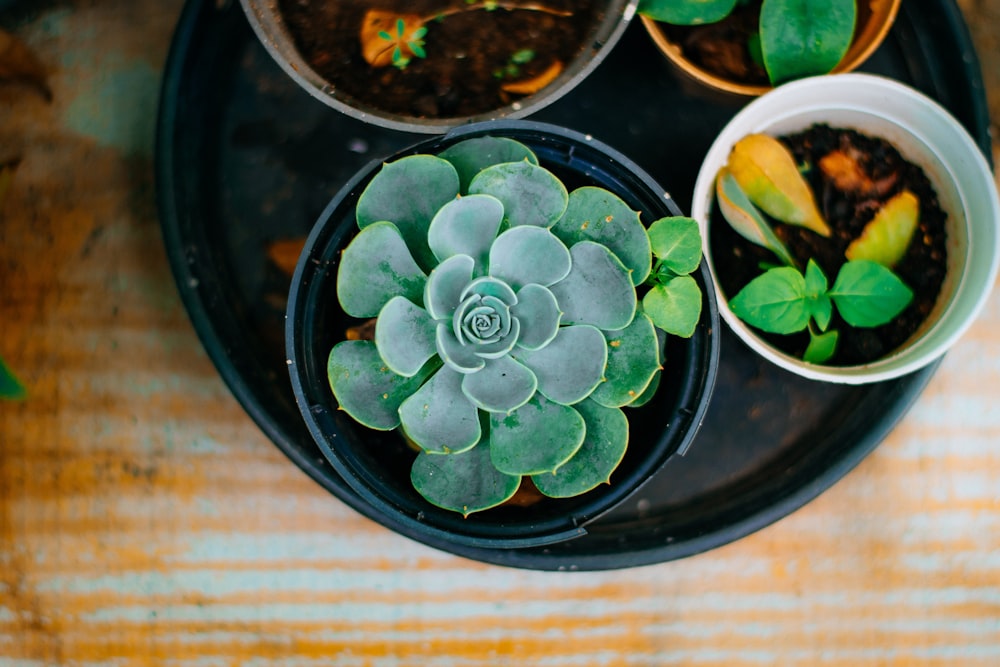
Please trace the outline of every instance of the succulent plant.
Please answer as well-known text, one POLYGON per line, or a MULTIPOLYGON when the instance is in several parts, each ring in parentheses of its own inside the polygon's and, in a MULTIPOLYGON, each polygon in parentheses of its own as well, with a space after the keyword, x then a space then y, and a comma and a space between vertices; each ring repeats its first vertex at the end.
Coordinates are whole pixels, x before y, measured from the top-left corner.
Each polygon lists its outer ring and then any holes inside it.
MULTIPOLYGON (((343 310, 355 319, 375 319, 373 340, 345 340, 331 350, 328 367, 329 382, 340 407, 362 424, 381 431, 399 428, 419 450, 410 472, 413 485, 430 503, 466 514, 499 505, 512 497, 527 476, 544 495, 569 498, 606 483, 626 453, 629 424, 621 408, 648 400, 661 366, 661 341, 652 320, 643 310, 635 288, 652 276, 651 244, 638 213, 612 192, 588 185, 571 191, 523 144, 503 137, 477 137, 454 144, 437 155, 414 154, 383 165, 358 198, 356 213, 360 231, 342 252, 336 291, 343 310)), ((660 261, 657 275, 670 274, 660 261)))

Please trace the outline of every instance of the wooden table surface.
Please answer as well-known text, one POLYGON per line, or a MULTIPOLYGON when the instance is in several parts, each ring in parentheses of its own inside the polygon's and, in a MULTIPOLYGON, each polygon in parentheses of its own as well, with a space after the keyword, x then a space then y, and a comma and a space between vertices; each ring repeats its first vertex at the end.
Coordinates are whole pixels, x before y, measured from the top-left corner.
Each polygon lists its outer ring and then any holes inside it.
MULTIPOLYGON (((266 439, 230 394, 196 338, 168 268, 155 210, 152 141, 159 79, 181 0, 80 0, 22 4, 9 28, 46 68, 51 100, 34 83, 0 83, 0 161, 22 156, 0 210, 0 352, 29 387, 27 401, 0 403, 0 665, 381 665, 906 665, 1000 665, 1000 298, 996 292, 976 324, 945 360, 916 406, 884 443, 853 472, 802 510, 736 543, 680 561, 603 573, 543 573, 490 566, 438 552, 366 520, 321 489, 266 439)), ((962 1, 983 59, 994 118, 1000 118, 998 50, 992 29, 1000 25, 1000 0, 962 1)))

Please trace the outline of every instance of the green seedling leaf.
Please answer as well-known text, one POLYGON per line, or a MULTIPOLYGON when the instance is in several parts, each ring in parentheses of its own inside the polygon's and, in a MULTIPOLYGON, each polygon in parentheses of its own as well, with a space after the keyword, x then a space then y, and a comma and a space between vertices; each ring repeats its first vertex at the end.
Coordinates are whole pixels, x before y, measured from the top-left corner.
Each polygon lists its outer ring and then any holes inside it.
POLYGON ((860 236, 851 243, 844 254, 850 260, 871 260, 891 269, 904 257, 918 224, 920 210, 918 198, 911 191, 905 190, 892 197, 865 227, 860 236))
POLYGON ((495 137, 484 136, 464 140, 449 147, 437 155, 448 161, 454 166, 459 175, 461 193, 468 193, 468 187, 474 177, 485 168, 496 164, 527 161, 538 166, 538 159, 534 152, 522 143, 505 137, 495 137))
POLYGON ((569 247, 580 241, 593 241, 608 247, 631 272, 633 284, 638 285, 646 280, 651 269, 650 241, 637 213, 615 194, 605 189, 591 186, 583 186, 570 193, 565 213, 551 230, 569 247))
POLYGON ((631 404, 644 392, 660 369, 659 343, 655 327, 646 313, 638 313, 632 323, 623 330, 604 332, 608 345, 608 360, 603 380, 589 397, 606 407, 620 407, 631 404))
POLYGON ((771 82, 775 85, 795 78, 826 73, 835 68, 847 51, 853 37, 857 11, 857 0, 825 0, 821 3, 814 0, 765 0, 762 5, 759 26, 762 56, 771 82))
POLYGON ((716 195, 723 216, 733 229, 744 238, 773 252, 785 266, 794 266, 795 262, 787 248, 777 236, 771 227, 747 196, 728 169, 724 168, 719 171, 716 183, 716 195))
POLYGON ((0 399, 20 400, 26 398, 26 389, 2 359, 0 359, 0 399))
POLYGON ((627 448, 629 431, 627 418, 620 409, 602 406, 591 400, 586 400, 574 407, 584 420, 586 430, 585 439, 577 452, 554 473, 533 475, 532 480, 538 489, 545 495, 559 498, 576 496, 591 490, 602 484, 610 483, 610 477, 623 458, 627 448))
POLYGON ((520 485, 521 477, 502 473, 493 466, 490 459, 490 448, 485 442, 466 452, 446 455, 423 453, 417 456, 411 469, 411 481, 415 489, 429 502, 439 507, 461 513, 467 517, 472 513, 497 506, 512 498, 520 485))
POLYGON ((481 171, 470 181, 469 194, 489 194, 503 202, 506 222, 512 227, 528 225, 550 228, 562 217, 568 202, 568 193, 562 182, 553 174, 544 168, 525 161, 493 165, 481 171))
POLYGON ((647 232, 652 252, 662 265, 677 275, 686 275, 695 271, 701 262, 702 240, 697 221, 689 217, 675 216, 660 219, 652 223, 647 232))
POLYGON ((644 297, 642 302, 643 310, 657 327, 671 334, 686 338, 692 337, 700 317, 702 305, 702 295, 697 283, 691 276, 677 276, 653 286, 644 297))
POLYGON ((657 21, 678 25, 696 25, 716 22, 721 20, 731 13, 738 0, 640 0, 638 10, 640 14, 647 16, 657 21))
POLYGON ((750 134, 737 141, 729 156, 727 168, 751 202, 772 217, 787 224, 804 227, 828 238, 831 232, 816 205, 812 191, 799 171, 792 155, 779 140, 764 134, 750 134))
POLYGON ((450 454, 468 450, 481 440, 482 434, 477 408, 466 396, 462 390, 462 382, 466 375, 444 365, 422 385, 400 404, 398 412, 400 423, 406 435, 426 452, 450 454))
POLYGON ((825 331, 829 325, 832 315, 832 303, 830 298, 827 294, 828 286, 828 279, 816 263, 811 258, 807 265, 805 276, 805 291, 811 316, 821 331, 825 331))
POLYGON ((384 305, 394 296, 402 296, 416 303, 421 303, 427 277, 415 261, 398 229, 391 222, 381 222, 364 227, 342 252, 337 281, 337 295, 339 302, 346 313, 356 318, 367 318, 376 317, 384 305))
POLYGON ((339 342, 330 353, 327 366, 328 380, 341 409, 361 424, 376 430, 391 430, 400 425, 399 407, 404 400, 420 387, 424 381, 440 364, 428 363, 413 377, 405 377, 394 373, 386 367, 372 341, 361 340, 339 342))
POLYGON ((590 324, 600 329, 611 330, 622 329, 630 323, 635 315, 637 296, 629 271, 615 255, 603 245, 588 241, 581 241, 570 248, 572 267, 568 275, 562 280, 550 286, 563 312, 563 324, 590 324))
POLYGON ((434 216, 440 208, 460 194, 458 174, 450 162, 431 155, 411 155, 384 165, 369 183, 360 196, 356 208, 357 223, 362 229, 376 223, 386 221, 393 223, 398 229, 418 264, 427 272, 438 264, 428 244, 428 230, 434 216))
POLYGON ((754 327, 770 333, 786 334, 798 332, 806 328, 810 318, 809 298, 806 289, 805 279, 801 273, 792 267, 780 267, 769 270, 748 283, 729 303, 729 307, 741 320, 754 327))
POLYGON ((835 329, 825 333, 816 333, 810 330, 810 341, 803 356, 803 360, 808 363, 821 364, 827 362, 835 353, 839 335, 835 329))
POLYGON ((586 426, 583 418, 574 408, 550 401, 542 396, 537 395, 524 406, 508 414, 492 413, 490 417, 490 455, 492 463, 499 471, 513 475, 530 475, 555 472, 579 450, 584 441, 586 426))
POLYGON ((858 327, 875 327, 889 322, 905 309, 913 299, 913 293, 900 278, 889 269, 875 262, 868 260, 853 260, 844 264, 829 294, 833 300, 839 313, 848 324, 858 327))

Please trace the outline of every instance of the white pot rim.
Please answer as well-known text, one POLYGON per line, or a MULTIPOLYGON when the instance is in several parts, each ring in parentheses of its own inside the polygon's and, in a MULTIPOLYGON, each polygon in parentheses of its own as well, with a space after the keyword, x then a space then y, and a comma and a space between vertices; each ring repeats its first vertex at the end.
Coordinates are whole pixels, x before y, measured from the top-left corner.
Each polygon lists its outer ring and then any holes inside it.
POLYGON ((714 276, 717 269, 712 261, 709 239, 715 177, 736 141, 750 133, 784 134, 824 122, 836 127, 852 126, 867 134, 882 134, 909 158, 924 167, 943 200, 950 198, 958 213, 945 205, 949 218, 949 234, 955 231, 966 240, 955 239, 967 251, 958 260, 961 276, 952 277, 951 300, 927 330, 892 354, 866 365, 838 367, 810 364, 773 348, 733 314, 715 280, 720 313, 730 328, 752 349, 780 367, 807 378, 836 383, 859 384, 888 380, 916 371, 940 358, 971 325, 987 300, 996 277, 1000 255, 1000 201, 990 165, 974 140, 954 117, 937 102, 897 80, 870 74, 851 73, 819 76, 788 83, 752 101, 732 118, 714 140, 701 166, 692 198, 692 215, 701 225, 705 255, 714 276))

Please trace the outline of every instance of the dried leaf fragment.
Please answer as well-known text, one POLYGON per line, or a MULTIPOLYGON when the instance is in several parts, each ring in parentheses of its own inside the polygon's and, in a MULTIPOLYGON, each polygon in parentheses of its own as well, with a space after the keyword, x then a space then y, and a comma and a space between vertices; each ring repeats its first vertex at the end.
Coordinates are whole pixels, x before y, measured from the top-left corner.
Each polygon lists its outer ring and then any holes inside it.
POLYGON ((52 98, 52 93, 47 82, 47 73, 45 67, 31 49, 20 40, 6 31, 0 29, 0 83, 18 83, 27 85, 35 89, 49 102, 52 98))
POLYGON ((284 273, 290 276, 294 273, 299 257, 305 244, 305 238, 299 238, 295 239, 285 239, 274 241, 267 245, 266 252, 268 259, 284 273))
POLYGON ((554 81, 563 70, 563 62, 556 60, 545 70, 541 73, 531 78, 507 83, 501 86, 502 90, 509 93, 521 95, 528 95, 533 94, 544 88, 554 81))

